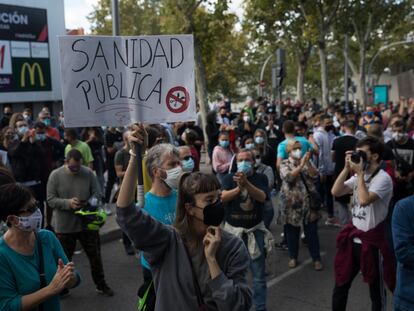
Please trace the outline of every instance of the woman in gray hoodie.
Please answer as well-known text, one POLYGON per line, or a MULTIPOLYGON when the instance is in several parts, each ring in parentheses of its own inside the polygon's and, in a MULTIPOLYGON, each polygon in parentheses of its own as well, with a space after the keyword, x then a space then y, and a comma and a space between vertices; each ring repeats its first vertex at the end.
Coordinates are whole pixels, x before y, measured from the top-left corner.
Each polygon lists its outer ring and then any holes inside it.
MULTIPOLYGON (((197 310, 244 311, 250 309, 252 302, 252 294, 247 282, 247 273, 250 262, 249 256, 242 240, 221 230, 219 226, 223 220, 224 212, 220 197, 220 185, 214 176, 198 172, 183 174, 179 183, 175 226, 167 226, 155 220, 135 207, 134 198, 137 176, 138 160, 132 151, 131 156, 120 191, 117 203, 117 210, 118 222, 122 229, 134 243, 135 247, 143 251, 144 256, 151 266, 153 273, 155 291, 157 296, 155 310, 175 310, 192 311, 197 310)), ((142 145, 142 153, 145 149, 146 134, 142 125, 133 125, 129 140, 132 146, 138 143, 142 145)))

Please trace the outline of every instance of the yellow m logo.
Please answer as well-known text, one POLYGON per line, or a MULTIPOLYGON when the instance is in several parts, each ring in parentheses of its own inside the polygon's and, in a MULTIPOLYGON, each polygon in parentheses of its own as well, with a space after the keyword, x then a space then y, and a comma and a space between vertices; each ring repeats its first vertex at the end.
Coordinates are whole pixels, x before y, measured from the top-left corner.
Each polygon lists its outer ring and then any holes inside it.
POLYGON ((30 72, 29 73, 29 77, 30 85, 33 86, 35 85, 35 71, 37 71, 39 78, 41 87, 45 86, 44 78, 42 70, 39 64, 37 63, 30 64, 26 62, 26 63, 23 64, 21 71, 21 78, 20 76, 21 83, 21 87, 26 87, 26 71, 30 72))

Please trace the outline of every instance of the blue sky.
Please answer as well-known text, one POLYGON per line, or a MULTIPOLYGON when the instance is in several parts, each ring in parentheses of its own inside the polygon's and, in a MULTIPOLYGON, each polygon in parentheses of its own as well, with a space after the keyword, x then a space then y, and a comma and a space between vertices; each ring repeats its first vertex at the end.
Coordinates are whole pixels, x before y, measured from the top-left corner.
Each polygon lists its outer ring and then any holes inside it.
MULTIPOLYGON (((65 6, 65 18, 66 28, 69 29, 80 28, 80 27, 84 28, 87 33, 89 33, 90 26, 88 21, 86 17, 93 9, 93 5, 99 1, 97 0, 64 0, 65 6)), ((230 11, 236 13, 240 18, 243 12, 242 5, 243 0, 232 0, 230 6, 230 11)))

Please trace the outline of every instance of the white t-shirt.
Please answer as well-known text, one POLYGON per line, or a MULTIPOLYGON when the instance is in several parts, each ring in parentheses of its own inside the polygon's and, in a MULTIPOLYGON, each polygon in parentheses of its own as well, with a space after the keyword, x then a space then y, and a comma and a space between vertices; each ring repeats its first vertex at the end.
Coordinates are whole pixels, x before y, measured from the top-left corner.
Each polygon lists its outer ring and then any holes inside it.
MULTIPOLYGON (((383 170, 381 169, 367 185, 368 191, 378 195, 379 199, 367 206, 361 207, 358 196, 357 187, 357 177, 356 175, 352 177, 345 182, 345 185, 353 190, 352 207, 352 222, 355 227, 365 232, 374 228, 386 219, 388 211, 388 207, 393 194, 393 186, 391 177, 383 170)), ((365 182, 369 179, 371 175, 364 175, 365 182)))

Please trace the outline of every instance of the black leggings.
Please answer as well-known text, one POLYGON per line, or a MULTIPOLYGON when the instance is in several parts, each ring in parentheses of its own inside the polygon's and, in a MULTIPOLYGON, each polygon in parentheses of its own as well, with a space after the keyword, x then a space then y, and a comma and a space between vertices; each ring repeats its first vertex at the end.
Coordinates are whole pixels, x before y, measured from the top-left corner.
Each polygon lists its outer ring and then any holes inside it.
MULTIPOLYGON (((352 252, 352 273, 351 278, 348 283, 341 286, 336 285, 333 292, 332 303, 332 311, 345 311, 347 303, 348 295, 349 290, 355 277, 360 270, 361 244, 353 243, 352 252)), ((372 304, 371 311, 380 311, 385 310, 386 304, 386 293, 383 285, 382 270, 379 269, 380 266, 379 263, 380 258, 378 249, 373 249, 374 261, 375 259, 376 276, 375 280, 371 283, 369 285, 370 296, 372 304)))

